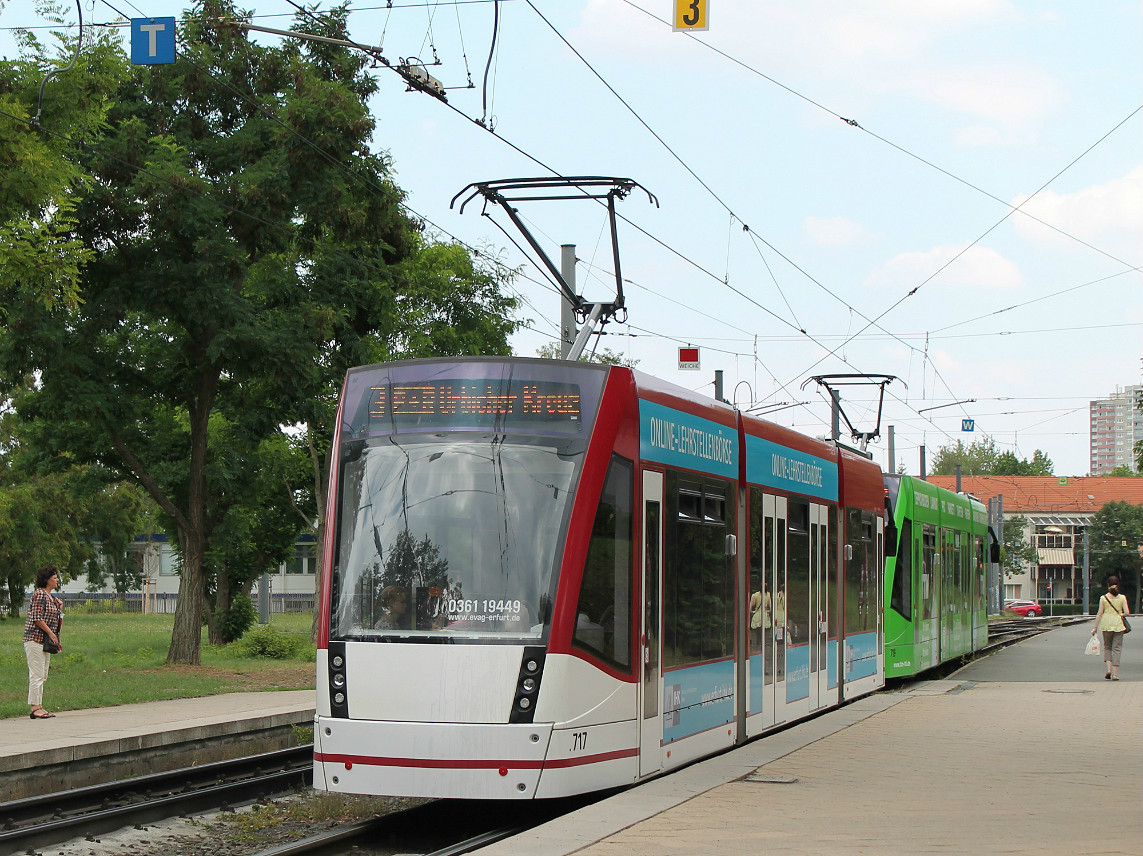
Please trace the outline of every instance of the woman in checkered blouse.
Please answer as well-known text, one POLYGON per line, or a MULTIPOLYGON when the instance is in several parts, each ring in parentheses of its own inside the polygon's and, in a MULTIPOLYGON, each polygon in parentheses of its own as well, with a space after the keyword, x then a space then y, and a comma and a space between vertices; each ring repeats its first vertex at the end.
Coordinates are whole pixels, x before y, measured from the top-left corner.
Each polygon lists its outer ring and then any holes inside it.
POLYGON ((23 637, 29 675, 29 685, 28 702, 31 708, 29 716, 33 719, 44 719, 55 717, 42 707, 43 686, 49 669, 51 654, 43 650, 45 639, 63 648, 59 636, 63 618, 62 600, 50 594, 59 584, 58 570, 52 566, 46 566, 37 572, 34 591, 28 608, 23 637))

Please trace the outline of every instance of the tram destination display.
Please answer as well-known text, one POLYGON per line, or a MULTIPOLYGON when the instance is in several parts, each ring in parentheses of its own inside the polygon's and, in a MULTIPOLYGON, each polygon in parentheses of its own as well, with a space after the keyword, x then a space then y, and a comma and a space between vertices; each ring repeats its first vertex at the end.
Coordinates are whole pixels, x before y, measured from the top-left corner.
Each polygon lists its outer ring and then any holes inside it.
POLYGON ((369 421, 380 420, 394 428, 494 428, 506 425, 518 427, 543 428, 561 433, 579 433, 583 421, 580 385, 563 381, 503 379, 463 379, 452 378, 427 381, 397 382, 369 387, 369 421))

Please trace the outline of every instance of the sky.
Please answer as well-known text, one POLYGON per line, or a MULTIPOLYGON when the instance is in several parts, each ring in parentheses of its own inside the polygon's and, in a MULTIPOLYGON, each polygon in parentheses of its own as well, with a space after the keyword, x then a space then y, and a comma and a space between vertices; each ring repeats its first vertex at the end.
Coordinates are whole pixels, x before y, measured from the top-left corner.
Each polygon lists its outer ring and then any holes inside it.
MULTIPOLYGON (((393 70, 377 67, 374 149, 388 152, 409 209, 433 229, 521 270, 513 282, 526 325, 512 338, 516 354, 530 356, 558 339, 561 297, 501 208, 452 201, 471 183, 511 178, 592 175, 631 179, 640 185, 616 206, 626 313, 587 344, 621 354, 641 371, 713 396, 715 371, 723 372, 724 396, 738 407, 816 437, 830 430, 829 391, 814 378, 842 375, 890 376, 878 418, 880 385, 847 378, 831 381, 855 430, 881 433, 868 448, 882 468, 918 473, 945 445, 985 441, 1028 460, 1040 448, 1063 477, 1089 472, 1088 403, 1143 379, 1143 5, 1135 0, 801 0, 797 3, 709 0, 706 32, 673 32, 673 0, 371 0, 353 0, 350 18, 352 40, 376 48, 392 64, 418 60, 445 88, 446 102, 409 88, 393 70), (700 348, 700 369, 679 369, 680 346, 700 348), (889 426, 896 454, 888 461, 889 426)), ((614 265, 605 210, 589 200, 520 202, 519 215, 558 265, 561 244, 576 245, 578 289, 588 301, 615 301, 614 265)), ((182 16, 186 0, 81 0, 85 24, 106 24, 120 17, 182 16)), ((11 27, 46 27, 32 0, 0 0, 0 55, 12 57, 11 27)), ((256 25, 288 30, 295 9, 287 0, 245 0, 256 25)), ((65 21, 76 22, 76 6, 63 4, 65 21)))

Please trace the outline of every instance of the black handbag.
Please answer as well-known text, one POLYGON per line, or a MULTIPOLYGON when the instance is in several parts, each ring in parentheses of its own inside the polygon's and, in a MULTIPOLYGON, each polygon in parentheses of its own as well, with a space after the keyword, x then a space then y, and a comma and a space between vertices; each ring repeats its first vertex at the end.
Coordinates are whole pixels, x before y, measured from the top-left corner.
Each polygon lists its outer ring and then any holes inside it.
POLYGON ((60 645, 45 638, 43 642, 43 651, 50 654, 54 654, 60 652, 60 645))

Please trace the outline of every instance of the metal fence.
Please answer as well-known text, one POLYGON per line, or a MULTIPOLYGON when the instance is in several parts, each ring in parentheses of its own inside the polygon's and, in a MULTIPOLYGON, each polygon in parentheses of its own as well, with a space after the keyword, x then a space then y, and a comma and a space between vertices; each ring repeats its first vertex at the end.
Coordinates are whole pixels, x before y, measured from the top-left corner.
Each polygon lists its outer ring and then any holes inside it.
MULTIPOLYGON (((71 609, 94 612, 174 614, 178 603, 178 593, 142 593, 138 592, 118 593, 62 593, 65 613, 71 609)), ((271 614, 298 613, 312 613, 315 607, 315 595, 311 593, 271 593, 271 614)))

